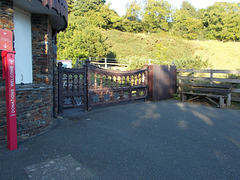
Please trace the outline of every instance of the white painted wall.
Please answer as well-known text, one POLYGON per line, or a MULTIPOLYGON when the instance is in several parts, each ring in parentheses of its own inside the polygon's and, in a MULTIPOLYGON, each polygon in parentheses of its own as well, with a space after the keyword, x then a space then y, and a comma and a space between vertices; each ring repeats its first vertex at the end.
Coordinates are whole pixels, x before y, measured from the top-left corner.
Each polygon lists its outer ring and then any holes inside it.
POLYGON ((15 56, 16 76, 16 84, 25 83, 32 83, 33 79, 32 72, 32 44, 31 23, 31 14, 20 10, 15 8, 14 9, 14 30, 15 40, 14 42, 16 54, 15 56))

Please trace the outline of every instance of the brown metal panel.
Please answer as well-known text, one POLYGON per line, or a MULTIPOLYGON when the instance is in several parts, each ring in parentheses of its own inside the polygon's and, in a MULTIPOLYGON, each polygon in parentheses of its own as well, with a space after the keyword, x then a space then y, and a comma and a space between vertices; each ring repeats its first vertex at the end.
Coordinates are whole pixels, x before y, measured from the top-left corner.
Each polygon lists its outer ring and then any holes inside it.
POLYGON ((149 99, 153 101, 165 100, 173 96, 176 91, 176 67, 174 66, 169 66, 171 67, 160 65, 152 65, 152 68, 150 65, 149 90, 149 99), (151 88, 152 86, 152 90, 151 88))

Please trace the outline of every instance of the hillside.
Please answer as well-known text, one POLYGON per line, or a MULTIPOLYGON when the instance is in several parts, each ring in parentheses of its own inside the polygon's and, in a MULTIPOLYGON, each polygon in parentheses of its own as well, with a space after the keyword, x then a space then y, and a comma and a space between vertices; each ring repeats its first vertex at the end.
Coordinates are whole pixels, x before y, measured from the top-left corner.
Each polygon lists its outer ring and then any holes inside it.
POLYGON ((110 48, 110 52, 108 56, 112 58, 114 57, 121 62, 131 59, 133 57, 137 57, 144 60, 152 59, 152 62, 159 64, 162 59, 169 62, 176 61, 180 59, 189 58, 193 58, 197 56, 203 61, 207 60, 209 65, 208 68, 215 69, 240 69, 240 43, 234 42, 229 42, 225 43, 218 41, 195 41, 185 40, 169 35, 165 33, 157 34, 138 34, 116 31, 118 30, 103 30, 102 32, 107 39, 107 43, 110 48))
POLYGON ((148 59, 148 58, 153 59, 157 58, 156 57, 155 43, 159 39, 155 38, 153 39, 148 36, 144 34, 137 34, 125 32, 121 32, 116 30, 106 30, 108 31, 103 30, 102 32, 107 38, 107 43, 110 47, 110 52, 112 52, 112 54, 108 57, 119 59, 125 59, 132 56, 137 56, 148 59))
POLYGON ((234 42, 228 42, 224 43, 217 41, 192 41, 193 43, 199 47, 195 54, 201 56, 204 60, 208 59, 209 63, 212 65, 212 69, 236 69, 240 70, 240 43, 234 42))

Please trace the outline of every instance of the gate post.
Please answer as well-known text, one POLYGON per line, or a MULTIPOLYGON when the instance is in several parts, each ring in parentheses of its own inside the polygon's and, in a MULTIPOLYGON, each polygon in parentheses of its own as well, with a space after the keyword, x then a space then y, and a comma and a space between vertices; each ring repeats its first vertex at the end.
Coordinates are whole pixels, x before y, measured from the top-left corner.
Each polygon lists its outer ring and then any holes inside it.
POLYGON ((153 75, 154 71, 153 73, 154 69, 153 71, 153 65, 149 65, 148 68, 148 100, 153 101, 153 75))
POLYGON ((63 69, 62 64, 63 66, 62 62, 59 62, 58 65, 58 113, 62 113, 63 103, 63 97, 62 99, 63 93, 63 78, 62 67, 63 69))
POLYGON ((90 78, 90 62, 91 61, 87 60, 85 62, 85 76, 84 80, 85 78, 84 87, 84 111, 90 111, 91 109, 91 101, 89 93, 89 86, 91 81, 90 78))

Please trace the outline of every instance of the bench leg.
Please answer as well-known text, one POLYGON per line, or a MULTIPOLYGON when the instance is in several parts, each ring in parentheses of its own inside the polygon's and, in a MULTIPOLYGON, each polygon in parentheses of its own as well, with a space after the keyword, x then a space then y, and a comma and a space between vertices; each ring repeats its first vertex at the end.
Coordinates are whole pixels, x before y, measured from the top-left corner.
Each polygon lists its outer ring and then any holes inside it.
POLYGON ((187 100, 187 96, 184 94, 182 94, 182 100, 183 102, 187 100))
POLYGON ((223 97, 219 97, 219 108, 223 108, 224 106, 224 101, 223 97))
POLYGON ((231 94, 228 94, 227 101, 226 103, 227 107, 231 105, 231 94))

